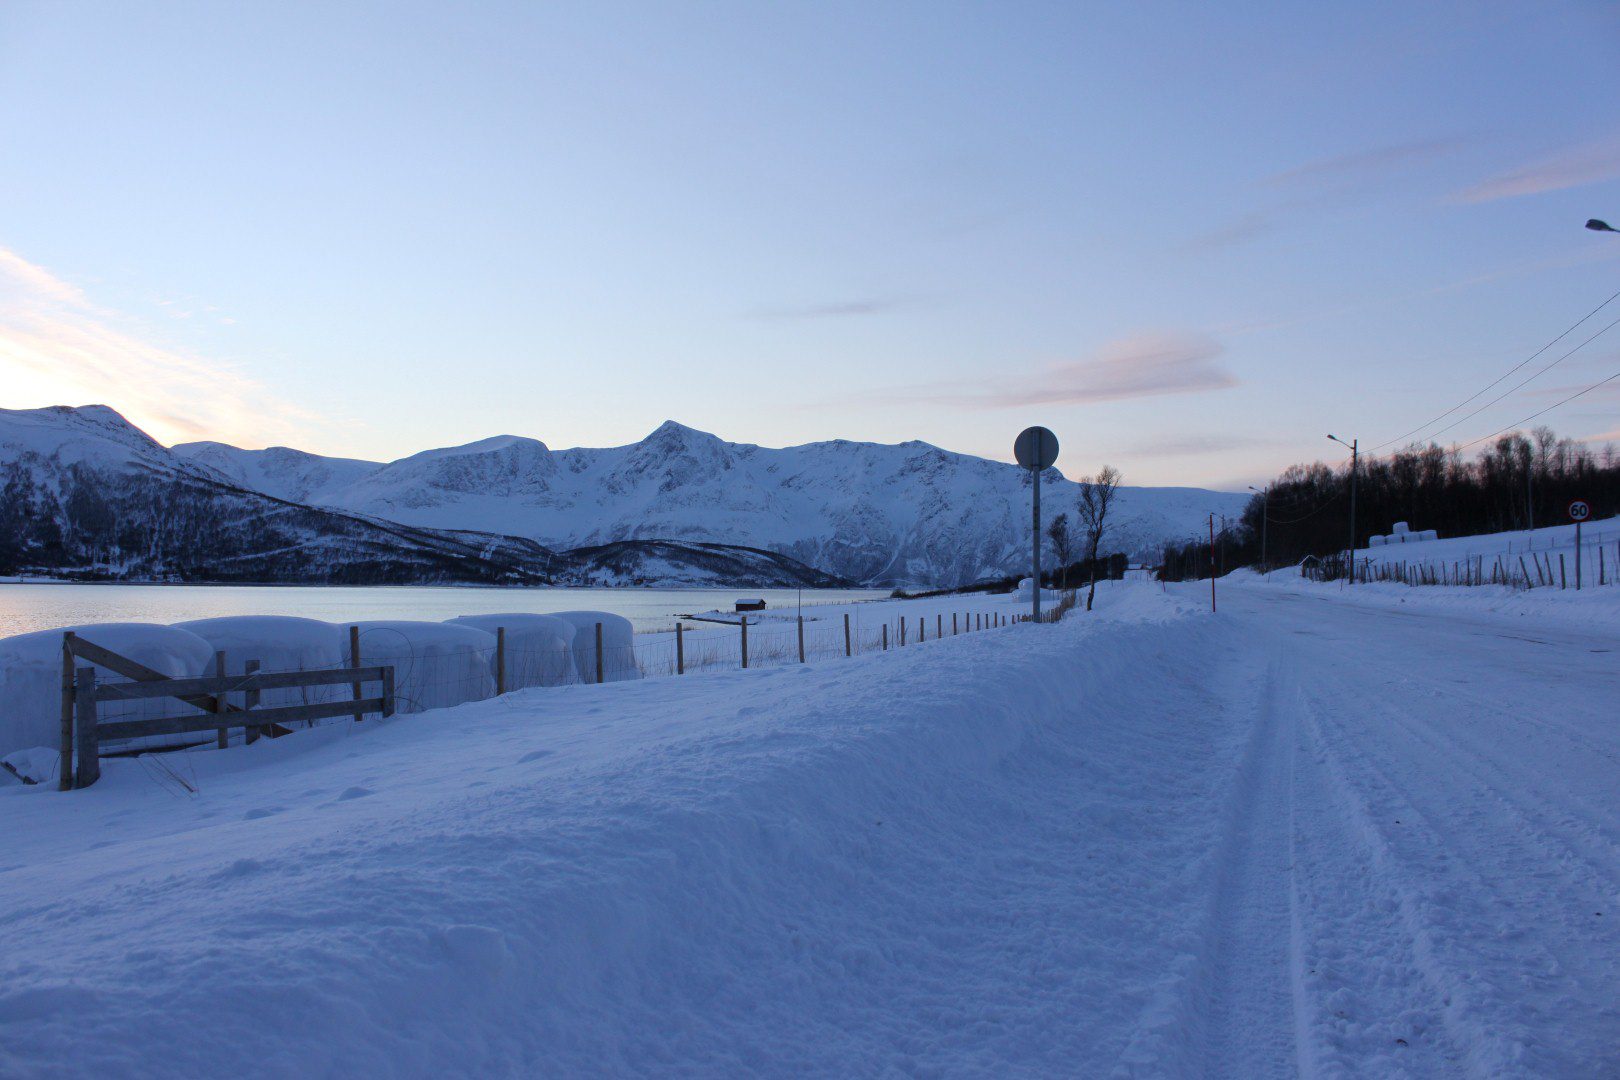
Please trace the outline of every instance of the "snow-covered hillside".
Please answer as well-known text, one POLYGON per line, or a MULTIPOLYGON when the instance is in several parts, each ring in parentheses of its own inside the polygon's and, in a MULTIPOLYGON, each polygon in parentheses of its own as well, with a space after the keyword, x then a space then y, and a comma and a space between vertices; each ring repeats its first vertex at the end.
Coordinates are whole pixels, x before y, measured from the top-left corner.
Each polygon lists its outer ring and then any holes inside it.
MULTIPOLYGON (((886 445, 836 440, 780 449, 733 443, 670 421, 638 443, 614 448, 553 450, 533 439, 505 435, 453 448, 426 451, 385 465, 320 458, 285 450, 245 451, 214 444, 182 444, 175 451, 272 494, 432 528, 495 531, 524 536, 558 548, 649 538, 735 543, 773 550, 835 575, 862 583, 952 585, 1021 570, 1027 560, 1028 476, 1015 466, 951 452, 920 442, 886 445)), ((1236 515, 1247 500, 1243 495, 1187 488, 1124 488, 1111 548, 1134 553, 1195 534, 1208 513, 1236 515)), ((1077 486, 1054 469, 1042 481, 1048 516, 1073 508, 1077 486)))
POLYGON ((576 558, 527 538, 491 532, 426 528, 356 511, 308 505, 292 497, 290 489, 353 474, 367 463, 329 461, 287 450, 265 451, 243 459, 223 447, 193 444, 186 455, 163 448, 110 408, 0 410, 0 574, 31 572, 120 579, 326 583, 653 584, 717 583, 778 587, 839 585, 843 583, 780 554, 726 544, 634 543, 609 552, 588 549, 576 558))

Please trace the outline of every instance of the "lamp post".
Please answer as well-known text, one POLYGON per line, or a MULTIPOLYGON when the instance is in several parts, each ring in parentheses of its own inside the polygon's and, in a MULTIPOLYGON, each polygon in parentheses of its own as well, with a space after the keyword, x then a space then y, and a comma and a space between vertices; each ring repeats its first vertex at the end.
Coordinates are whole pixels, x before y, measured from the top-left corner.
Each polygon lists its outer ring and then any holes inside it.
POLYGON ((1611 226, 1606 222, 1602 220, 1593 218, 1586 221, 1585 228, 1595 231, 1620 232, 1620 230, 1611 226))
POLYGON ((1347 442, 1329 433, 1327 438, 1351 449, 1352 453, 1349 488, 1350 496, 1349 510, 1350 528, 1349 546, 1347 550, 1348 583, 1354 585, 1354 552, 1356 548, 1356 528, 1355 519, 1358 452, 1358 438, 1347 442))
POLYGON ((1269 566, 1267 552, 1267 537, 1269 514, 1269 489, 1271 485, 1269 483, 1263 491, 1249 484, 1249 490, 1262 494, 1263 498, 1262 531, 1262 563, 1263 571, 1269 578, 1269 566))

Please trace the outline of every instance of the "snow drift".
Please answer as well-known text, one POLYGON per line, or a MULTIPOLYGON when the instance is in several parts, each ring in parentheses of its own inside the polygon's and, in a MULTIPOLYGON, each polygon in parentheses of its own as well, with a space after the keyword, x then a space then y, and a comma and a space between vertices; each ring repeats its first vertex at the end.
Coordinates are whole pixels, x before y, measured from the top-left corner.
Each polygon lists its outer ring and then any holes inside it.
POLYGON ((446 621, 451 624, 471 627, 493 635, 504 627, 506 647, 506 687, 507 691, 538 686, 557 686, 579 680, 572 650, 576 627, 567 620, 544 614, 508 613, 457 617, 446 621))
MULTIPOLYGON (((0 756, 35 747, 58 748, 60 740, 62 649, 64 632, 72 631, 83 638, 173 678, 208 674, 215 650, 206 640, 181 628, 141 623, 105 623, 66 627, 0 639, 0 756)), ((106 719, 143 719, 192 711, 174 699, 157 698, 119 703, 102 711, 106 719)), ((97 677, 121 680, 125 678, 81 659, 75 665, 96 667, 97 677)))
POLYGON ((641 677, 635 654, 633 625, 628 619, 611 613, 592 611, 566 611, 550 613, 550 617, 567 622, 574 628, 572 650, 578 676, 581 682, 592 683, 597 681, 596 632, 597 623, 602 626, 604 680, 610 682, 633 680, 641 677))
POLYGON ((392 665, 395 669, 396 712, 415 713, 481 700, 493 696, 495 689, 491 663, 496 643, 494 635, 470 626, 402 620, 358 622, 361 666, 392 665))

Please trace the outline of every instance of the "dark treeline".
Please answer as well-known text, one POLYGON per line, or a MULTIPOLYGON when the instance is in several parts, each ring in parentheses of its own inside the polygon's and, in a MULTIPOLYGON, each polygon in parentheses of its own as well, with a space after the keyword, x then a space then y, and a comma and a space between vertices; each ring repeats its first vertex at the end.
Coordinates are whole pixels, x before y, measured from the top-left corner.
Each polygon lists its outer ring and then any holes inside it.
MULTIPOLYGON (((1355 546, 1366 548, 1370 535, 1391 533, 1395 521, 1407 521, 1413 530, 1436 529, 1442 538, 1488 533, 1568 523, 1567 506, 1578 498, 1591 504, 1593 520, 1620 513, 1620 462, 1612 445, 1595 452, 1575 440, 1558 438, 1549 427, 1500 437, 1487 450, 1472 458, 1432 444, 1360 461, 1356 483, 1355 546)), ((1263 538, 1267 566, 1293 566, 1309 556, 1327 558, 1343 552, 1349 538, 1349 462, 1336 468, 1320 463, 1290 466, 1270 487, 1269 514, 1263 496, 1253 496, 1240 519, 1218 529, 1213 560, 1207 538, 1165 548, 1162 574, 1169 581, 1209 576, 1212 564, 1217 575, 1242 566, 1261 564, 1263 538)))

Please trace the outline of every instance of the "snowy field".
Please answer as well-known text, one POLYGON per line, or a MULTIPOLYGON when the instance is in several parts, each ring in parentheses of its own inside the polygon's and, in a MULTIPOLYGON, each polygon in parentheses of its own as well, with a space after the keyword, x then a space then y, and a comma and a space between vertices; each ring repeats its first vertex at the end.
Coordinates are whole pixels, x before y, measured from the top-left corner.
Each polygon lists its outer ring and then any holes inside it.
MULTIPOLYGON (((1481 564, 1487 581, 1498 561, 1505 576, 1525 573, 1538 586, 1543 578, 1534 570, 1537 559, 1545 562, 1555 583, 1561 575, 1566 586, 1574 588, 1576 568, 1575 551, 1576 527, 1572 522, 1532 530, 1517 530, 1358 549, 1356 562, 1371 565, 1402 563, 1436 569, 1481 564)), ((1581 580, 1586 587, 1598 584, 1601 576, 1604 584, 1615 584, 1620 575, 1620 517, 1584 522, 1581 528, 1581 580)))
POLYGON ((380 723, 324 728, 229 751, 110 761, 100 784, 80 792, 0 788, 0 1076, 324 1076, 1607 1076, 1620 1056, 1620 724, 1620 628, 1447 602, 1442 589, 1353 589, 1233 576, 1211 616, 1206 583, 1105 585, 1094 613, 834 662, 533 691, 380 723))

